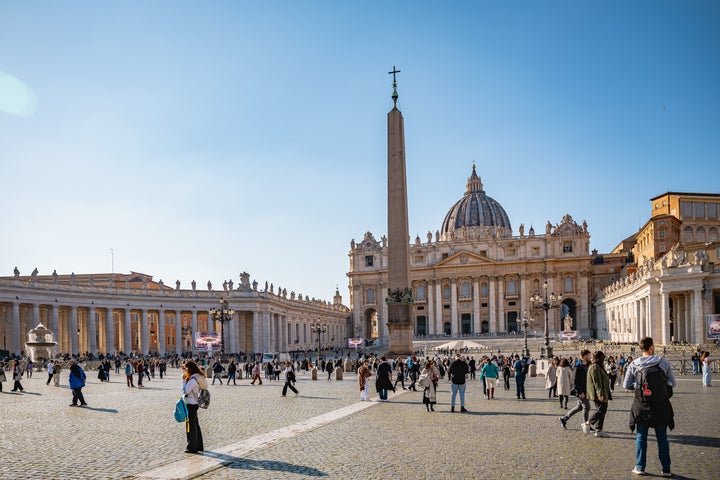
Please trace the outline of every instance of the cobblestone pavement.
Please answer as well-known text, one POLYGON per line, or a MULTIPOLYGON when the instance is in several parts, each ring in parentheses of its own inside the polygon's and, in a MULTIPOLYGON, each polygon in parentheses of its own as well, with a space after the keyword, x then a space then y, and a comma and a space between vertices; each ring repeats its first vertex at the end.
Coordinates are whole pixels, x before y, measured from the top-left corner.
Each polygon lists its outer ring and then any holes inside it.
MULTIPOLYGON (((184 455, 184 425, 175 422, 171 414, 179 386, 179 370, 171 369, 168 379, 148 381, 144 389, 126 387, 122 376, 113 376, 108 384, 91 377, 84 392, 90 408, 71 408, 66 373, 60 388, 45 385, 46 376, 38 374, 23 382, 26 394, 6 393, 12 384, 5 383, 0 400, 0 446, 5 461, 0 462, 0 479, 127 479, 152 478, 147 472, 165 472, 165 478, 177 478, 167 472, 181 472, 189 463, 216 459, 220 465, 188 478, 216 479, 341 478, 508 478, 557 479, 634 478, 634 436, 626 426, 632 394, 616 389, 606 420, 607 439, 588 436, 581 433, 577 414, 563 431, 557 417, 563 413, 556 399, 546 399, 543 377, 527 378, 527 400, 515 400, 514 390, 496 390, 496 400, 484 400, 480 381, 471 380, 467 386, 466 413, 449 413, 450 385, 442 379, 435 413, 426 412, 419 392, 403 392, 386 402, 359 403, 355 375, 345 373, 345 381, 310 380, 308 375, 298 375, 299 398, 279 396, 282 383, 264 381, 263 386, 251 386, 245 378, 235 386, 211 386, 212 405, 199 413, 207 452, 202 456, 184 455), (235 456, 222 453, 243 442, 244 454, 235 456), (315 425, 306 421, 326 415, 315 425)), ((674 478, 713 479, 720 477, 720 388, 702 388, 699 377, 679 377, 674 402, 677 427, 670 434, 674 478)), ((654 436, 650 436, 647 473, 659 476, 660 468, 654 436)))

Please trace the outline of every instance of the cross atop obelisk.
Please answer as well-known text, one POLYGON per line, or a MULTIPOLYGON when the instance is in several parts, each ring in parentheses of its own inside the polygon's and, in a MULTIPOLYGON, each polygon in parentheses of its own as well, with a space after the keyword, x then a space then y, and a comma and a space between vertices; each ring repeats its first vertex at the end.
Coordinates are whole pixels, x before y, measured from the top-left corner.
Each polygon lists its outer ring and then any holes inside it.
POLYGON ((399 70, 397 70, 395 66, 393 66, 393 70, 387 73, 393 75, 393 91, 392 98, 394 103, 394 107, 396 107, 396 105, 398 97, 397 89, 396 74, 402 72, 399 70))

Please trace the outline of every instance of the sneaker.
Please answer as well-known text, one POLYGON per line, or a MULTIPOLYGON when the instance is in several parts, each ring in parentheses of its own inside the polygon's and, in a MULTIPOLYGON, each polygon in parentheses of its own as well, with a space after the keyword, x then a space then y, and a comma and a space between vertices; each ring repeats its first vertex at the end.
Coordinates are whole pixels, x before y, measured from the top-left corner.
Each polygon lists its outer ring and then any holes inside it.
POLYGON ((468 411, 465 407, 461 407, 461 411, 460 409, 461 412, 466 412, 468 411))
POLYGON ((451 412, 454 412, 455 411, 455 407, 453 407, 455 406, 451 407, 451 412))
POLYGON ((563 429, 567 429, 566 422, 567 424, 567 420, 562 417, 559 417, 559 420, 563 429))
POLYGON ((585 423, 586 422, 581 422, 581 427, 584 434, 589 434, 590 432, 590 425, 585 423))
POLYGON ((661 472, 661 476, 664 477, 672 477, 672 473, 670 472, 661 472))
POLYGON ((631 473, 642 476, 645 475, 645 472, 637 467, 635 467, 631 472, 631 473))
POLYGON ((594 436, 597 437, 607 437, 610 435, 606 432, 601 430, 599 430, 595 432, 594 436))

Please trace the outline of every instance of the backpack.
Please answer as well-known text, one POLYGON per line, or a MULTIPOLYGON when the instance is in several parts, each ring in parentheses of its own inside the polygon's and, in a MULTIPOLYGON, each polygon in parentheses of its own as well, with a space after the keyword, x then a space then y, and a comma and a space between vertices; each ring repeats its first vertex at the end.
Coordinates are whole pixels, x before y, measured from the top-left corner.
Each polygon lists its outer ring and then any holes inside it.
POLYGON ((210 403, 210 393, 208 389, 200 389, 198 396, 198 406, 201 408, 207 409, 209 407, 210 403))
POLYGON ((175 406, 174 415, 176 422, 184 422, 188 417, 188 411, 186 403, 183 396, 178 396, 175 406))
POLYGON ((527 375, 528 373, 528 368, 529 370, 528 363, 524 361, 523 360, 521 370, 523 375, 527 375))
POLYGON ((660 404, 668 402, 672 394, 672 388, 667 384, 665 372, 657 365, 652 365, 641 370, 636 373, 637 386, 635 390, 635 397, 640 401, 650 404, 660 404))

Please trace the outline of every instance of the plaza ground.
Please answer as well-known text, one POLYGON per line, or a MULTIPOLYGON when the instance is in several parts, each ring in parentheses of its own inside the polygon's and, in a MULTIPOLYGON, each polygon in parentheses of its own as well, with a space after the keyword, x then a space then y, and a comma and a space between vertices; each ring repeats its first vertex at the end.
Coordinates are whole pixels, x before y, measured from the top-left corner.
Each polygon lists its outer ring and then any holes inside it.
MULTIPOLYGON (((496 390, 496 400, 484 400, 480 381, 470 380, 467 389, 467 413, 450 413, 450 387, 446 380, 441 380, 435 413, 426 412, 419 392, 401 391, 387 402, 360 402, 355 374, 346 373, 343 381, 311 380, 308 374, 298 374, 299 397, 280 397, 282 383, 265 381, 263 386, 251 386, 248 379, 239 380, 237 386, 211 385, 212 405, 199 413, 206 449, 205 456, 185 455, 184 425, 175 422, 172 416, 173 404, 180 389, 179 370, 171 368, 167 378, 146 382, 145 389, 127 388, 123 376, 113 375, 110 383, 100 383, 91 371, 85 393, 89 408, 71 408, 66 370, 60 388, 45 385, 46 375, 37 373, 23 382, 27 393, 7 393, 13 384, 6 382, 0 400, 0 447, 5 454, 0 466, 0 479, 119 479, 186 478, 218 479, 337 478, 500 478, 555 479, 634 478, 634 436, 627 427, 631 394, 616 388, 605 423, 609 439, 582 435, 579 415, 574 416, 563 431, 557 417, 563 413, 556 399, 547 400, 543 377, 527 378, 527 400, 516 400, 514 390, 496 390)), ((720 393, 718 387, 702 388, 699 376, 679 376, 674 403, 677 427, 670 434, 674 478, 713 479, 720 477, 720 393)), ((651 435, 647 471, 658 476, 660 471, 657 450, 651 435)))

